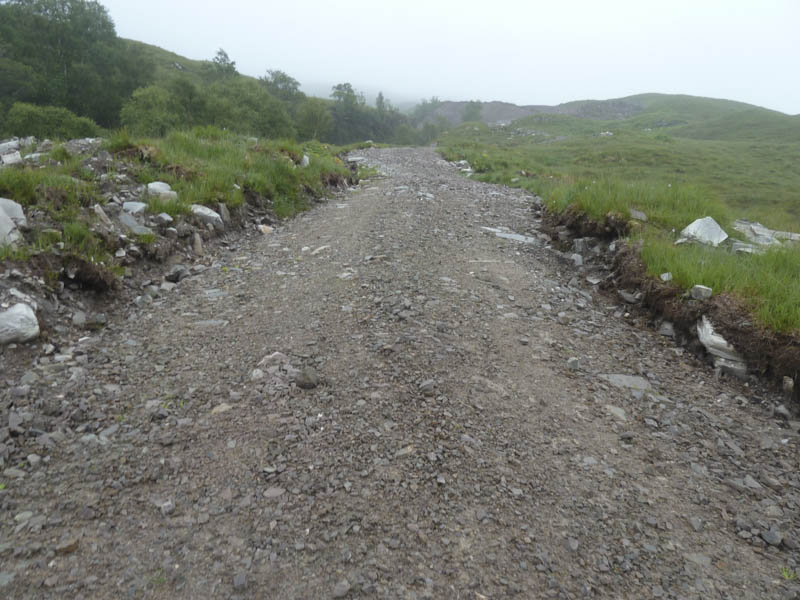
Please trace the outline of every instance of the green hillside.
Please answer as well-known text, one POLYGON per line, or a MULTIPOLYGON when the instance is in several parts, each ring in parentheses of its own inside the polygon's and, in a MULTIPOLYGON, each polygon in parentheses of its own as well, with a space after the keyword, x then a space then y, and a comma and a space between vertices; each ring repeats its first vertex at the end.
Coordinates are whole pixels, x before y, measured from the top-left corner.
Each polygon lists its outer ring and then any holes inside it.
POLYGON ((197 85, 203 84, 203 72, 212 64, 207 60, 193 60, 156 46, 133 40, 121 38, 121 42, 131 51, 140 53, 145 59, 153 65, 152 83, 165 83, 177 76, 185 77, 197 85))

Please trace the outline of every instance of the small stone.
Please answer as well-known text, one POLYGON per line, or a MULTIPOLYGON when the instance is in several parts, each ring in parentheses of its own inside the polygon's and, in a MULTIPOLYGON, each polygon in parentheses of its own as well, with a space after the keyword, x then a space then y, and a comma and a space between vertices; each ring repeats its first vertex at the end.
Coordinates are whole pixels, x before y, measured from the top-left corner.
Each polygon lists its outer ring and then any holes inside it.
POLYGON ((343 579, 336 584, 333 591, 333 598, 344 598, 350 593, 351 589, 351 585, 347 579, 343 579))
POLYGON ((699 566, 707 568, 711 566, 711 559, 707 555, 699 553, 688 553, 683 555, 687 560, 699 566))
POLYGON ((651 387, 650 383, 645 379, 639 376, 635 376, 620 374, 600 374, 599 377, 617 387, 641 391, 643 392, 649 390, 651 387))
POLYGON ((713 289, 706 286, 700 285, 694 285, 690 291, 690 295, 693 299, 698 300, 706 300, 711 298, 713 294, 713 289))
POLYGON ((577 552, 577 551, 579 547, 579 542, 577 539, 573 538, 568 538, 567 543, 567 548, 572 552, 577 552))
POLYGON ((423 382, 419 385, 419 389, 422 394, 429 397, 433 396, 435 393, 435 380, 430 379, 423 382))
POLYGON ((667 282, 672 281, 673 277, 672 273, 668 272, 667 272, 660 274, 660 278, 663 282, 667 282))
POLYGON ((132 201, 128 202, 124 202, 122 207, 125 212, 135 215, 142 214, 144 213, 147 207, 147 204, 143 202, 132 201))
POLYGON ((211 224, 215 229, 224 230, 224 223, 222 218, 216 211, 204 206, 195 204, 191 206, 191 211, 193 215, 205 224, 211 224))
POLYGON ((239 572, 234 576, 233 581, 233 586, 235 591, 244 591, 247 587, 247 572, 239 572))
POLYGON ((312 367, 304 367, 296 377, 295 382, 298 387, 302 389, 315 389, 320 383, 320 378, 316 370, 312 367))
POLYGON ((20 469, 14 467, 10 467, 3 472, 4 476, 14 479, 21 479, 25 477, 26 473, 20 469))
POLYGON ((647 222, 648 219, 646 214, 644 212, 634 209, 629 209, 631 218, 643 222, 647 222))
POLYGON ((782 543, 783 539, 783 535, 778 531, 774 529, 770 529, 769 531, 762 532, 761 535, 762 539, 768 544, 772 546, 778 546, 782 543))
POLYGON ((167 500, 159 504, 159 509, 163 516, 168 516, 175 512, 176 506, 172 499, 167 500))
POLYGON ((211 411, 211 415, 217 415, 229 411, 234 407, 226 403, 221 403, 213 408, 211 411))
POLYGON ((612 415, 618 419, 622 421, 627 421, 627 417, 626 412, 622 408, 612 405, 606 405, 605 407, 608 412, 612 415))
POLYGON ((663 336, 675 338, 675 333, 674 326, 671 322, 665 321, 660 324, 658 333, 663 336))
POLYGON ((700 518, 696 517, 688 517, 688 521, 693 530, 698 533, 702 531, 704 527, 704 523, 700 518))
POLYGON ((73 537, 67 539, 63 541, 55 547, 55 553, 59 555, 64 555, 72 553, 76 551, 79 545, 79 541, 77 537, 73 537))
POLYGON ((190 272, 188 268, 181 264, 176 264, 171 267, 169 271, 165 274, 165 278, 168 282, 177 283, 186 278, 190 276, 190 272))
POLYGON ((787 420, 791 419, 792 415, 785 405, 781 404, 776 407, 774 411, 775 415, 779 416, 787 420))
POLYGON ((570 357, 567 361, 567 365, 570 370, 574 371, 578 371, 581 367, 581 360, 576 357, 570 357))
POLYGON ((272 499, 277 498, 281 496, 285 493, 286 489, 279 487, 269 487, 262 495, 267 499, 272 499))
POLYGON ((40 456, 34 453, 27 455, 27 460, 30 466, 35 468, 36 467, 40 464, 41 460, 42 460, 40 456))
POLYGON ((195 232, 193 235, 192 244, 192 250, 196 255, 201 256, 204 254, 204 251, 202 238, 199 233, 195 232))
POLYGON ((757 490, 762 489, 762 487, 751 475, 746 475, 744 479, 744 485, 750 489, 757 490))

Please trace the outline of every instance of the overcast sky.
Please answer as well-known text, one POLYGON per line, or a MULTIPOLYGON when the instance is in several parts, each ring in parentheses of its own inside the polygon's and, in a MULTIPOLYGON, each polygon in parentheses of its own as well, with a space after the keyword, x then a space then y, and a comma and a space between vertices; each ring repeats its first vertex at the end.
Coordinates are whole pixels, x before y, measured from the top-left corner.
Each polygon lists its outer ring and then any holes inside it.
POLYGON ((800 0, 475 0, 228 0, 224 2, 199 2, 195 0, 100 0, 109 10, 120 36, 147 42, 194 59, 211 59, 220 47, 225 49, 243 74, 258 76, 270 69, 284 70, 316 94, 336 83, 347 82, 371 95, 380 90, 395 103, 436 96, 443 100, 500 100, 521 104, 555 104, 572 100, 616 98, 643 92, 681 93, 743 101, 792 114, 800 114, 800 0))

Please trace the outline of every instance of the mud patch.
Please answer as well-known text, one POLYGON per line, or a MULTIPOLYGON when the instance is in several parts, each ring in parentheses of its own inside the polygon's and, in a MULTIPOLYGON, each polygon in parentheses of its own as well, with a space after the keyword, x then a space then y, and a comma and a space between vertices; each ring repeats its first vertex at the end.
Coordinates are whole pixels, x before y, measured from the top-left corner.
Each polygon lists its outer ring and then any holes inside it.
POLYGON ((576 208, 571 207, 561 213, 545 212, 542 226, 542 230, 557 239, 558 228, 565 227, 578 234, 579 237, 595 237, 603 239, 614 239, 627 236, 631 229, 631 223, 618 215, 610 213, 606 215, 602 223, 588 218, 576 208))

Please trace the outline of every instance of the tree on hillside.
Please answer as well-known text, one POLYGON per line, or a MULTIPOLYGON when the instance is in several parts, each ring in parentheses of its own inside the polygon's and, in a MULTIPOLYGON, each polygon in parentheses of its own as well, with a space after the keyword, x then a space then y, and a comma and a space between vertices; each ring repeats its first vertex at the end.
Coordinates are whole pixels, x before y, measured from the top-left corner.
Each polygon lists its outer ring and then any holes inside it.
POLYGON ((482 107, 482 103, 479 101, 468 101, 463 109, 462 118, 462 122, 475 122, 481 120, 482 107))
POLYGON ((335 100, 342 105, 347 106, 354 106, 358 104, 358 95, 350 83, 341 83, 333 86, 331 96, 335 100))
POLYGON ((213 71, 216 75, 224 77, 232 76, 238 74, 235 61, 231 60, 225 49, 220 48, 212 60, 212 65, 213 71))
POLYGON ((274 97, 285 103, 290 113, 295 113, 299 105, 305 98, 305 94, 299 90, 300 84, 298 81, 283 71, 277 70, 268 70, 267 75, 259 78, 259 80, 274 97))
POLYGON ((301 104, 297 110, 296 123, 298 134, 301 139, 317 139, 324 138, 330 131, 333 125, 333 118, 325 101, 317 98, 308 98, 301 104))

